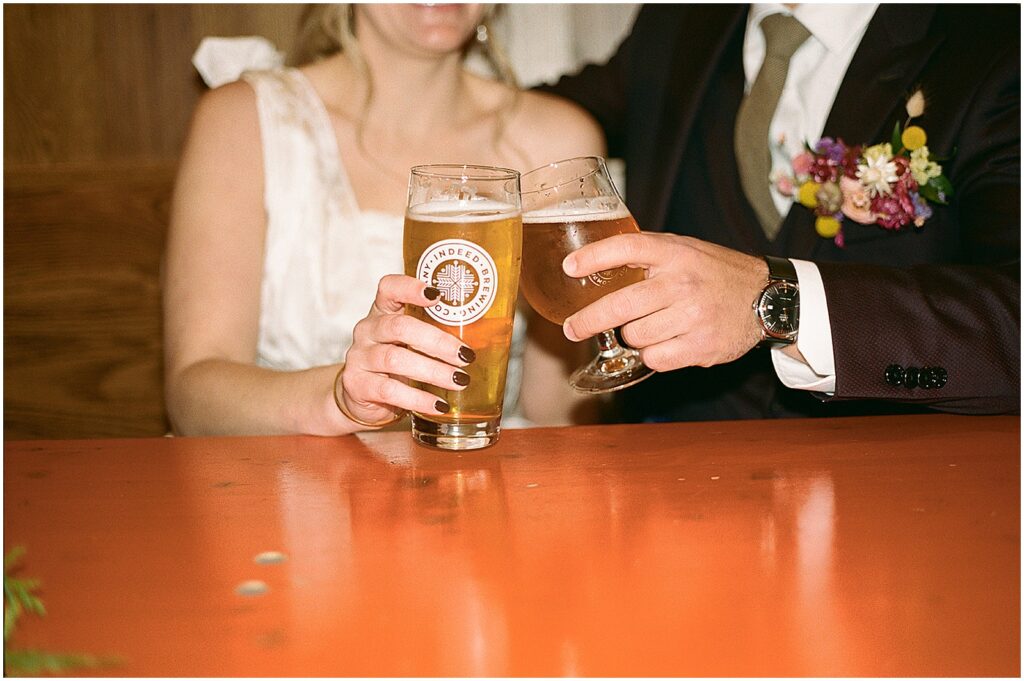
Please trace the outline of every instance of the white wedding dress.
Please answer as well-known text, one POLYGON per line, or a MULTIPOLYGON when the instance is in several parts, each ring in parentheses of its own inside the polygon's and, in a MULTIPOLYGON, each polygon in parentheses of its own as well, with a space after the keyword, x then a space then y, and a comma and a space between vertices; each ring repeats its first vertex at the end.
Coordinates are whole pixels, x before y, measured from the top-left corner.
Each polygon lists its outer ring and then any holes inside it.
MULTIPOLYGON (((296 69, 277 66, 249 71, 232 53, 211 55, 207 44, 207 62, 215 62, 221 71, 234 69, 255 90, 263 152, 265 209, 267 217, 258 339, 258 365, 288 372, 342 361, 352 341, 353 326, 367 314, 373 302, 379 278, 387 274, 403 272, 402 248, 403 214, 360 209, 338 149, 335 133, 324 104, 305 76, 296 69)), ((519 314, 513 336, 513 350, 508 373, 503 426, 526 425, 516 416, 525 326, 519 314)), ((226 82, 222 72, 219 78, 207 78, 211 86, 226 82)), ((206 79, 207 74, 197 58, 196 65, 206 79)))

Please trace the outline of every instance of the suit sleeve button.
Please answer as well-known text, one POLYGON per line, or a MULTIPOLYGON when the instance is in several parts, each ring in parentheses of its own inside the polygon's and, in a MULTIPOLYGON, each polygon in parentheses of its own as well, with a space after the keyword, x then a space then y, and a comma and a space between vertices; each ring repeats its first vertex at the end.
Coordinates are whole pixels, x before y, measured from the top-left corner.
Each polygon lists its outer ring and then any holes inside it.
POLYGON ((947 371, 942 367, 933 367, 932 370, 934 377, 934 388, 942 388, 947 383, 948 377, 947 371))
POLYGON ((885 370, 885 381, 891 386, 899 386, 903 384, 904 378, 904 370, 902 366, 898 364, 890 364, 885 370))

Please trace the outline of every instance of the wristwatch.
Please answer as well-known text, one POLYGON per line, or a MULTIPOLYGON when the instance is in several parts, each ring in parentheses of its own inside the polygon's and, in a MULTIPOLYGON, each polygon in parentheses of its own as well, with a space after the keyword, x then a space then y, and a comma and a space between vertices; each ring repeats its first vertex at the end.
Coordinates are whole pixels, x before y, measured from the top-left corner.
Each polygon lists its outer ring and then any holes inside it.
POLYGON ((768 280, 752 305, 761 328, 761 341, 757 347, 787 345, 796 342, 799 325, 799 286, 795 268, 789 259, 770 256, 764 256, 768 269, 768 280))

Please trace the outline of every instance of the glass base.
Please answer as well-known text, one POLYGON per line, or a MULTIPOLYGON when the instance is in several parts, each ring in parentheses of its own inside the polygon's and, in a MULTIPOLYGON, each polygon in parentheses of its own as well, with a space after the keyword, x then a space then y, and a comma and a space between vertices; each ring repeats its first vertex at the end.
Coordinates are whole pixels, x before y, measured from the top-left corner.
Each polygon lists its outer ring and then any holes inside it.
POLYGON ((639 352, 631 348, 619 346, 612 350, 603 352, 592 361, 574 372, 568 381, 575 391, 586 394, 598 394, 616 391, 632 386, 656 373, 642 363, 639 352))
POLYGON ((495 444, 499 440, 500 426, 500 416, 489 419, 448 423, 431 421, 418 414, 413 414, 411 419, 413 439, 422 444, 441 449, 459 451, 481 449, 495 444))

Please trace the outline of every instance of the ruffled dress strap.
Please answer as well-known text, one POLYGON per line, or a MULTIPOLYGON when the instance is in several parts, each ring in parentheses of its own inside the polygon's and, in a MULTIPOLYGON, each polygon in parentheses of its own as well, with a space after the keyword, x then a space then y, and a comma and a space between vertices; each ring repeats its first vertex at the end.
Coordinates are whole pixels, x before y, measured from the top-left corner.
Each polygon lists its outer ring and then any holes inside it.
POLYGON ((192 63, 208 86, 214 88, 237 80, 247 71, 262 71, 281 67, 284 62, 283 56, 270 41, 257 36, 245 37, 207 37, 203 39, 193 55, 192 63))

